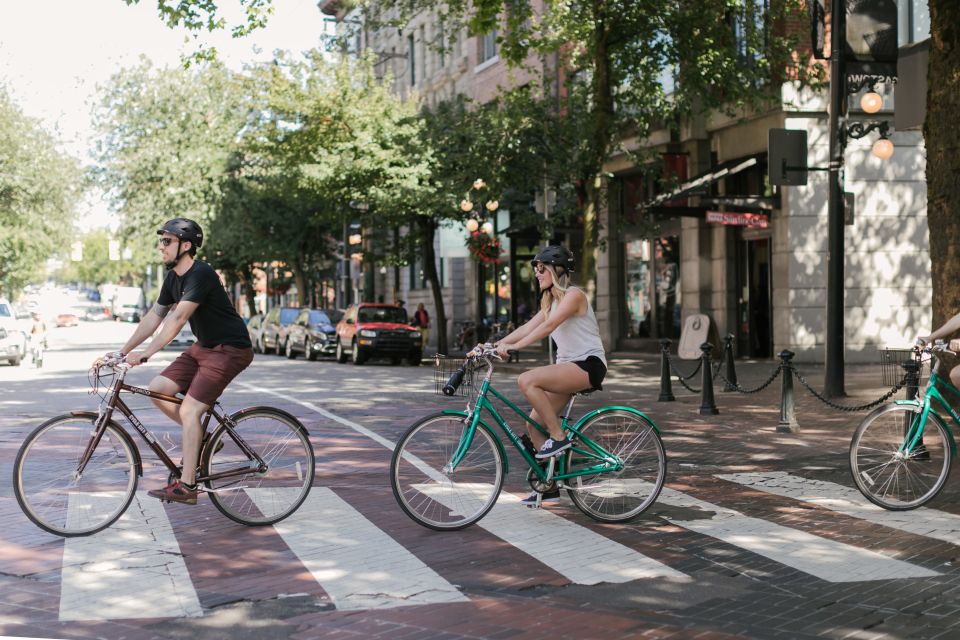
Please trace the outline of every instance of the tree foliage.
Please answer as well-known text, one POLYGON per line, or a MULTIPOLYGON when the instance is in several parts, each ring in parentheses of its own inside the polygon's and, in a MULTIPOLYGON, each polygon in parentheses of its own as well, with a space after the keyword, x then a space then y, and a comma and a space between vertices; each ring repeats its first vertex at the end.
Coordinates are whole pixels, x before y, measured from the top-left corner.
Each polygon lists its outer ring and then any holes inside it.
POLYGON ((41 273, 47 258, 59 252, 65 252, 67 243, 71 236, 73 216, 81 193, 82 175, 77 161, 57 150, 53 139, 40 127, 39 123, 23 114, 0 86, 0 256, 0 295, 10 295, 41 273))

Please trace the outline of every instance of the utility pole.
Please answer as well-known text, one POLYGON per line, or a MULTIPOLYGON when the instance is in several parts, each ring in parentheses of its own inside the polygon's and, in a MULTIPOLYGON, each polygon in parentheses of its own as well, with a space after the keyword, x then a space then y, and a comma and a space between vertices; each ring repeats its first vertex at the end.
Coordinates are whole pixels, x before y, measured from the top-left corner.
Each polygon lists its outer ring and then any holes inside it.
POLYGON ((846 86, 844 54, 846 23, 845 0, 831 0, 831 41, 829 111, 829 164, 827 273, 824 394, 828 397, 845 397, 844 380, 844 275, 845 243, 843 183, 844 175, 844 137, 846 102, 846 86))

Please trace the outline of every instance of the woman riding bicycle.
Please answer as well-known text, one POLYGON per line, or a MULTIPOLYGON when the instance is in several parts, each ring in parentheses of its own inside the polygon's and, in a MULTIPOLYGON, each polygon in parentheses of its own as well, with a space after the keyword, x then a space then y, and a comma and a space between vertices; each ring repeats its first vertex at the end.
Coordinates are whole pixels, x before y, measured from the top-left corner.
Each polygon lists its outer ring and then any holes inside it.
MULTIPOLYGON (((525 372, 518 377, 519 388, 533 407, 531 416, 546 427, 550 437, 545 437, 532 425, 527 426, 528 433, 538 451, 536 458, 544 459, 554 456, 571 447, 571 442, 562 431, 558 414, 574 393, 587 389, 600 389, 607 370, 605 355, 595 314, 585 293, 570 284, 570 275, 574 269, 574 257, 570 251, 560 245, 551 245, 536 255, 532 262, 541 292, 541 309, 527 322, 498 342, 497 351, 501 356, 538 342, 549 336, 557 345, 556 364, 538 367, 525 372)), ((560 493, 556 491, 543 494, 543 500, 557 500, 560 493)), ((533 493, 523 503, 535 503, 537 494, 533 493)))
MULTIPOLYGON (((936 340, 945 338, 956 333, 960 328, 960 313, 958 313, 944 324, 929 335, 925 336, 919 336, 918 340, 926 344, 931 344, 936 340)), ((960 388, 960 364, 952 368, 950 372, 950 380, 953 385, 960 388)), ((951 339, 948 346, 951 351, 960 352, 960 339, 951 339)))

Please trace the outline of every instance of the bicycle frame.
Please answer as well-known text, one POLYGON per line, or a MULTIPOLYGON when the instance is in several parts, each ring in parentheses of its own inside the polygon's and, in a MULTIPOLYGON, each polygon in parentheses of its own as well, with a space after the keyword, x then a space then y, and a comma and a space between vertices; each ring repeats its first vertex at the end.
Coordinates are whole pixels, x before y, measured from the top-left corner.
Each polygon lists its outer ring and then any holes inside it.
MULTIPOLYGON (((939 415, 933 404, 933 400, 950 416, 956 426, 960 429, 960 418, 940 391, 940 386, 959 398, 960 392, 954 385, 940 376, 935 367, 931 372, 922 402, 914 400, 896 401, 896 404, 912 404, 921 408, 920 416, 913 421, 905 431, 904 442, 897 452, 909 455, 922 440, 923 428, 931 411, 939 415)), ((956 455, 956 444, 951 431, 947 428, 947 433, 950 440, 951 452, 956 455)))
MULTIPOLYGON (((467 414, 469 424, 449 464, 450 470, 455 470, 466 454, 472 443, 476 430, 481 422, 488 427, 480 416, 485 409, 493 418, 500 429, 517 450, 530 468, 541 481, 560 480, 606 472, 623 470, 623 464, 621 460, 608 452, 579 431, 579 426, 596 412, 584 416, 574 425, 569 425, 569 415, 573 402, 572 397, 561 420, 561 428, 574 434, 590 450, 574 447, 567 451, 567 456, 575 453, 597 460, 599 464, 569 473, 560 473, 556 471, 548 478, 548 470, 544 469, 529 452, 516 434, 508 425, 488 397, 491 394, 506 405, 515 414, 547 436, 547 430, 493 387, 490 381, 492 366, 483 381, 474 406, 467 414)), ((464 415, 463 411, 447 410, 442 413, 453 415, 464 415)), ((505 473, 509 471, 506 457, 504 456, 505 473)))
MULTIPOLYGON (((115 411, 119 411, 134 428, 148 446, 174 477, 180 478, 181 470, 167 454, 158 441, 120 397, 120 393, 127 392, 180 405, 183 399, 125 383, 126 369, 121 369, 110 387, 105 404, 101 405, 94 432, 78 464, 77 475, 81 475, 97 447, 115 411)), ((266 465, 257 453, 237 434, 229 417, 217 411, 217 404, 205 413, 201 423, 202 432, 205 433, 212 418, 226 427, 227 432, 251 462, 251 466, 261 471, 266 470, 266 465)), ((196 482, 201 483, 245 474, 249 472, 250 467, 242 467, 206 476, 198 475, 196 482)), ((138 464, 138 470, 142 476, 142 466, 138 464)))

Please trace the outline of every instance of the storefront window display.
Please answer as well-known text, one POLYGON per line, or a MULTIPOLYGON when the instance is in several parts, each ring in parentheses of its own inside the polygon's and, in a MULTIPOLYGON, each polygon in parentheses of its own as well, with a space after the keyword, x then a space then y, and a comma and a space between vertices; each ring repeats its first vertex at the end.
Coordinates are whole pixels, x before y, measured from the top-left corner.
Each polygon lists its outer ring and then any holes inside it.
POLYGON ((681 299, 679 259, 679 238, 675 236, 667 236, 651 240, 643 239, 628 240, 625 244, 625 275, 627 324, 625 334, 626 338, 679 338, 681 325, 681 299))

